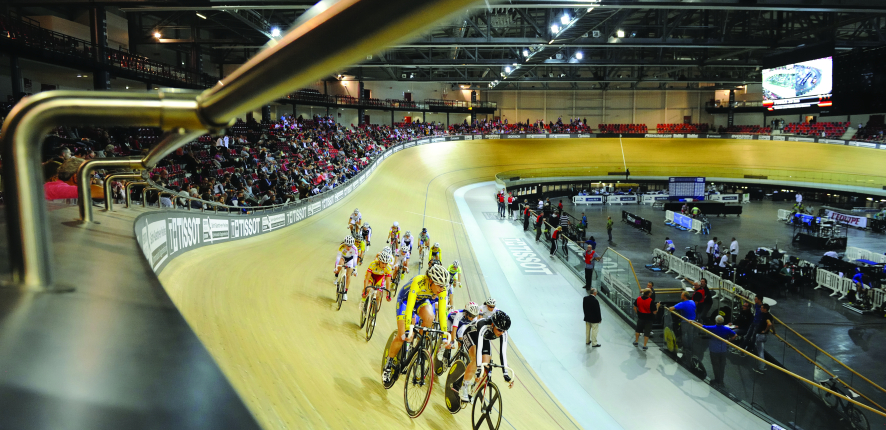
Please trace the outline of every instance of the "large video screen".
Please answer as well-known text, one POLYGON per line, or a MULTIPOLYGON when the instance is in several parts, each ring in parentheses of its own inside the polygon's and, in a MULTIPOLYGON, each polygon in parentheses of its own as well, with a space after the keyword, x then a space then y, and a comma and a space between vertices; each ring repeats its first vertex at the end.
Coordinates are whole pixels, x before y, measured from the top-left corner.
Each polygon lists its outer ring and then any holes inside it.
POLYGON ((832 56, 818 59, 762 70, 762 81, 764 101, 763 103, 770 111, 774 110, 809 107, 814 106, 832 106, 833 76, 833 61, 832 56))

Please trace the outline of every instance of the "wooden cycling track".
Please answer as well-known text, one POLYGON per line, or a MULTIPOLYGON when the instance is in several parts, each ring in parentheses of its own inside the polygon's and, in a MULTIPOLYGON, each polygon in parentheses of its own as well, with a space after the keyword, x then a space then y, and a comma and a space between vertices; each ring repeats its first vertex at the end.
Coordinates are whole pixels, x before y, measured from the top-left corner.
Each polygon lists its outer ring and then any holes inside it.
MULTIPOLYGON (((458 306, 469 300, 482 301, 488 293, 453 199, 454 190, 472 183, 492 180, 496 173, 507 170, 543 167, 621 165, 619 139, 583 139, 541 140, 522 139, 448 142, 411 148, 388 157, 360 189, 332 207, 289 228, 250 239, 210 246, 191 251, 170 262, 159 277, 171 297, 264 429, 303 428, 470 428, 470 409, 453 416, 445 408, 439 379, 424 415, 412 421, 404 412, 402 380, 388 392, 380 383, 380 361, 384 345, 394 326, 394 302, 383 304, 374 338, 367 343, 358 327, 359 289, 354 289, 340 311, 335 311, 332 270, 335 249, 347 232, 346 219, 356 206, 373 227, 373 242, 366 255, 374 256, 384 244, 384 237, 394 220, 416 235, 424 224, 429 230, 432 240, 441 243, 446 264, 457 257, 465 267, 466 288, 454 294, 458 306)), ((814 143, 692 139, 623 139, 628 166, 697 166, 699 176, 712 175, 711 166, 805 169, 876 175, 886 156, 886 151, 814 143)), ((513 389, 507 391, 498 371, 494 377, 504 392, 502 429, 579 428, 520 356, 518 339, 511 339, 510 361, 519 378, 513 389)))

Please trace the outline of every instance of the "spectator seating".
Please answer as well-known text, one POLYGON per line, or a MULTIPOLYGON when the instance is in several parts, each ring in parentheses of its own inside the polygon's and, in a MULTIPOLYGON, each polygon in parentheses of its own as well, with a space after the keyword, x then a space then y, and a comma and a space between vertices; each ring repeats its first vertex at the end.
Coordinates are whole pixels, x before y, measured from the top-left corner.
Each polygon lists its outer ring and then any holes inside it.
POLYGON ((849 122, 818 122, 816 123, 790 123, 785 126, 783 131, 788 134, 793 134, 806 135, 818 137, 837 138, 841 137, 845 132, 849 125, 849 122))
POLYGON ((647 133, 648 131, 646 124, 599 124, 599 129, 601 133, 647 133))
POLYGON ((771 127, 762 127, 758 125, 733 125, 725 128, 724 132, 734 134, 769 134, 771 131, 771 127))
POLYGON ((656 129, 658 133, 706 133, 709 129, 709 124, 687 124, 681 123, 679 124, 657 124, 656 129))

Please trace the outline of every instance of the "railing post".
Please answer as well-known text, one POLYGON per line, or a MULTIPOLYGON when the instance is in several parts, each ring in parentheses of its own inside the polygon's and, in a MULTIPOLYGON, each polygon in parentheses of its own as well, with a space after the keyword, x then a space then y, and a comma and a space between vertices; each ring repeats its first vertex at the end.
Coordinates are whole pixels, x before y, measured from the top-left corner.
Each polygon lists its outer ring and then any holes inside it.
MULTIPOLYGON (((135 158, 115 158, 109 159, 94 159, 84 162, 76 173, 78 190, 80 215, 83 223, 89 223, 93 222, 91 185, 91 173, 95 170, 107 167, 113 167, 133 169, 142 169, 141 159, 135 158)), ((105 198, 107 203, 109 199, 106 193, 105 198)), ((106 202, 106 209, 109 207, 106 202)))
MULTIPOLYGON (((138 174, 112 174, 105 177, 104 189, 105 201, 105 208, 108 212, 112 211, 113 205, 113 198, 108 196, 112 195, 111 185, 112 180, 119 180, 132 179, 134 180, 143 178, 138 174)), ((128 195, 127 198, 128 201, 128 195)), ((127 205, 128 208, 128 202, 127 205)))
POLYGON ((126 198, 126 207, 127 209, 131 208, 131 187, 138 185, 147 185, 147 182, 143 181, 135 181, 133 182, 128 182, 125 186, 124 190, 126 198))

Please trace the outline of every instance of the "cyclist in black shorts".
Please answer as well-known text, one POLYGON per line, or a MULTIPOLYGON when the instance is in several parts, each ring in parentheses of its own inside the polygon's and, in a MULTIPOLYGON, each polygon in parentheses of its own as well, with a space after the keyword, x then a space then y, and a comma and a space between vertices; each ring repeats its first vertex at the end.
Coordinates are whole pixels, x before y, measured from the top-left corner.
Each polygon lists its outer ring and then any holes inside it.
MULTIPOLYGON (((466 402, 470 402, 470 395, 477 370, 477 363, 486 363, 490 362, 491 341, 497 338, 500 339, 500 358, 502 366, 507 367, 506 353, 507 345, 507 331, 511 325, 511 321, 508 315, 499 310, 495 312, 489 317, 473 321, 466 329, 464 335, 464 341, 472 360, 466 366, 464 382, 459 392, 461 399, 466 402)), ((502 369, 505 381, 509 383, 509 388, 513 388, 513 383, 506 369, 502 369)))

